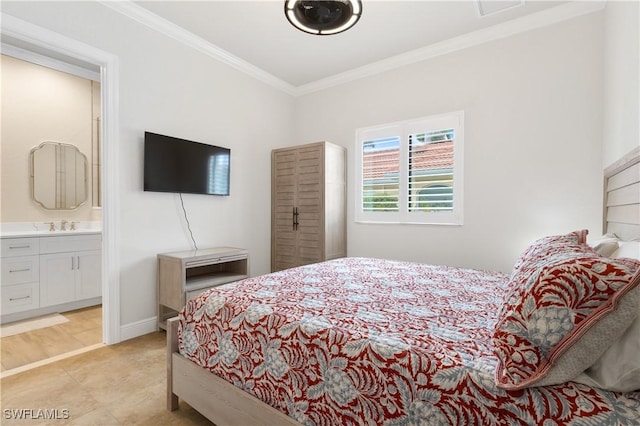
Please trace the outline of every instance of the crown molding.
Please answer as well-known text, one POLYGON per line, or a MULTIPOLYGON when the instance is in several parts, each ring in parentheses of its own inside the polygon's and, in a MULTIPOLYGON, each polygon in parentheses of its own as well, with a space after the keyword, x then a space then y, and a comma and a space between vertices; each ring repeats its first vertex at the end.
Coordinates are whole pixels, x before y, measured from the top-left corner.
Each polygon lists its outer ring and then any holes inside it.
POLYGON ((499 24, 395 56, 300 86, 294 86, 278 78, 258 67, 230 53, 151 12, 129 0, 119 1, 97 0, 102 4, 148 27, 164 34, 267 84, 292 96, 301 96, 378 74, 488 42, 550 25, 587 14, 603 10, 607 0, 585 1, 573 1, 539 12, 499 24))
POLYGON ((604 9, 606 0, 597 1, 574 1, 549 9, 469 33, 382 60, 339 74, 296 87, 296 97, 333 87, 363 78, 383 73, 398 68, 423 61, 488 42, 550 25, 587 14, 597 12, 604 9))
POLYGON ((199 51, 250 76, 290 95, 296 95, 296 87, 278 78, 258 67, 240 58, 169 21, 128 0, 121 1, 103 0, 98 0, 98 2, 118 12, 127 17, 199 51))

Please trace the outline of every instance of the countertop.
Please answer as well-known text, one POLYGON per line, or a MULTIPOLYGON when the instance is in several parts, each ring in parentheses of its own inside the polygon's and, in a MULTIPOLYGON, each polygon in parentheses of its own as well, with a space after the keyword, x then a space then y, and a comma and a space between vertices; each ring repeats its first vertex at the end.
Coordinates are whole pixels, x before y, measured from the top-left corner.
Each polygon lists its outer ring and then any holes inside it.
POLYGON ((79 235, 96 234, 100 234, 103 232, 98 229, 80 229, 82 230, 66 231, 42 231, 38 230, 28 231, 7 231, 9 232, 2 231, 0 234, 0 238, 9 238, 32 237, 47 237, 62 236, 79 235))
POLYGON ((60 227, 58 222, 56 222, 56 231, 49 231, 49 225, 29 222, 3 223, 0 226, 0 238, 44 237, 53 237, 62 236, 102 234, 101 222, 83 222, 76 224, 77 229, 73 230, 59 230, 60 227))

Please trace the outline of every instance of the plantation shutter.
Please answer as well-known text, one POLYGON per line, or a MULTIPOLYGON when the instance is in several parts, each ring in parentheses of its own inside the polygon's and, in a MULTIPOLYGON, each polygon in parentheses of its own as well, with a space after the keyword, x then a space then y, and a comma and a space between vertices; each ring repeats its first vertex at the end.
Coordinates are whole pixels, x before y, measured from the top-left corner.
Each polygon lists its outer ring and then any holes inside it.
POLYGON ((409 135, 408 148, 408 212, 453 212, 454 200, 453 150, 454 138, 454 129, 443 129, 421 133, 413 133, 409 135))
POLYGON ((398 211, 399 205, 398 201, 400 180, 400 137, 394 137, 363 141, 362 148, 363 167, 362 184, 362 210, 368 212, 383 212, 398 211))

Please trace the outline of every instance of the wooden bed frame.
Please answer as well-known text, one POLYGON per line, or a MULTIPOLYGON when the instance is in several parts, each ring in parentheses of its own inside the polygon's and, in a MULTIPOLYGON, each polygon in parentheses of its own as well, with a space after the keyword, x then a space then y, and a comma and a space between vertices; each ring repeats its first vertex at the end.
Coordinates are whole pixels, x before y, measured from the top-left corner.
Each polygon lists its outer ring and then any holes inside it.
MULTIPOLYGON (((183 357, 178 351, 178 318, 167 320, 167 408, 171 411, 178 409, 179 397, 218 426, 229 425, 300 426, 302 425, 288 416, 183 357)), ((640 238, 640 147, 604 170, 604 216, 603 231, 614 233, 624 240, 640 238)))

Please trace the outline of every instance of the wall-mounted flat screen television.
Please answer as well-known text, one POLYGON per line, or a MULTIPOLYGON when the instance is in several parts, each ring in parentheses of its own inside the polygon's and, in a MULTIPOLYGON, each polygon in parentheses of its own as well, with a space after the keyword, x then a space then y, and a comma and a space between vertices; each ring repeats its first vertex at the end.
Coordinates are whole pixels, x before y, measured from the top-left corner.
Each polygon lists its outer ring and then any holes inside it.
POLYGON ((219 195, 224 196, 229 195, 230 185, 230 149, 149 132, 145 132, 144 141, 144 191, 219 195))

